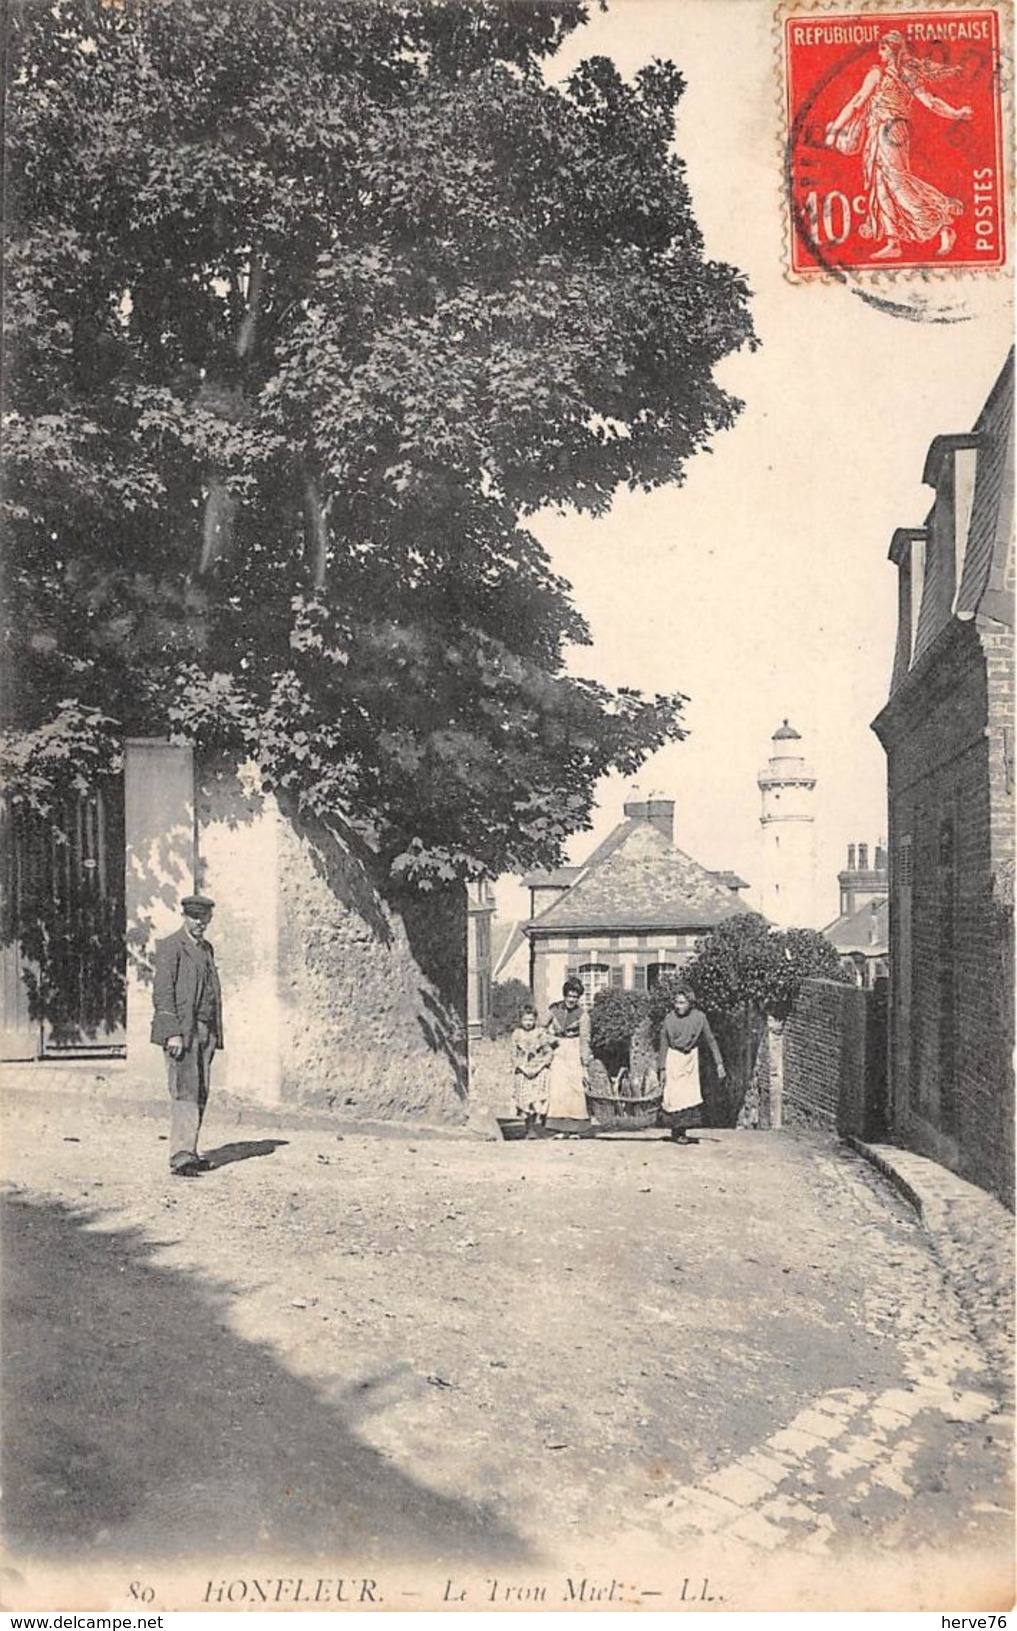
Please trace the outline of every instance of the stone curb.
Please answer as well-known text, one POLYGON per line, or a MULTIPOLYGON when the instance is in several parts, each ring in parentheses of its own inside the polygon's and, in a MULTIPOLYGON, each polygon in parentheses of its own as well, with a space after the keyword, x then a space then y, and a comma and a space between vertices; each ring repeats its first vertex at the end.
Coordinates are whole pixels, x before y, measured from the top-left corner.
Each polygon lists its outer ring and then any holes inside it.
POLYGON ((878 1146, 867 1143, 852 1135, 844 1135, 845 1142, 879 1171, 904 1198, 914 1207, 921 1221, 926 1222, 921 1195, 907 1179, 899 1166, 895 1165, 892 1156, 898 1153, 892 1146, 878 1146))
POLYGON ((1014 1275, 1014 1217, 997 1199, 931 1159, 891 1145, 874 1145, 848 1134, 843 1141, 879 1171, 914 1206, 938 1260, 1009 1393, 1013 1391, 1014 1378, 1015 1288, 1014 1275))

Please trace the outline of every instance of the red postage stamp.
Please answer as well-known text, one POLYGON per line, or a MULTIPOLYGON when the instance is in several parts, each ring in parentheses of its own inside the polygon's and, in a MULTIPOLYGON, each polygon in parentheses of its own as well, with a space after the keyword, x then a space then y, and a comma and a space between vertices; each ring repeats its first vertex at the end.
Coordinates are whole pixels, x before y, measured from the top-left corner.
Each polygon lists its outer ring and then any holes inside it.
POLYGON ((1006 264, 1006 229, 999 14, 991 9, 887 10, 842 13, 805 10, 783 16, 787 140, 785 160, 791 272, 802 275, 896 268, 996 269, 1006 264))

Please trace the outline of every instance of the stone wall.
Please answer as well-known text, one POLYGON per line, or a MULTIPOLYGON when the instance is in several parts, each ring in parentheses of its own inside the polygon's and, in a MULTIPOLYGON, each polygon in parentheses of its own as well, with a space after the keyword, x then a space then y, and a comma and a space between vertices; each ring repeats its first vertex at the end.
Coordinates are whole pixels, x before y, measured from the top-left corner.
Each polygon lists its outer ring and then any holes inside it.
POLYGON ((880 981, 872 991, 815 978, 805 982, 783 1030, 782 1125, 810 1127, 877 1140, 886 1136, 886 986, 880 981))
POLYGON ((283 1097, 306 1104, 325 1105, 348 1117, 418 1118, 432 1122, 465 1120, 467 1092, 465 956, 466 940, 465 892, 459 888, 387 901, 372 878, 367 860, 336 834, 291 815, 280 823, 280 912, 279 973, 283 1097))
POLYGON ((740 1096, 735 1125, 744 1128, 768 1130, 781 1127, 783 1120, 783 1047, 784 1023, 769 1017, 755 1033, 758 1041, 750 1075, 744 1092, 740 1096))
POLYGON ((197 808, 200 887, 217 899, 213 938, 224 989, 226 1050, 217 1064, 217 1083, 241 1097, 263 1103, 284 1101, 333 1110, 339 1118, 416 1118, 430 1123, 466 1120, 466 893, 458 888, 386 899, 372 870, 372 858, 352 841, 259 790, 256 777, 223 765, 204 765, 198 778, 197 808))
POLYGON ((166 1069, 162 1050, 149 1042, 153 1015, 152 980, 155 943, 181 927, 180 899, 195 888, 195 827, 193 754, 189 747, 151 739, 130 739, 125 746, 124 790, 125 810, 125 856, 126 979, 128 1090, 136 1093, 165 1092, 166 1069))

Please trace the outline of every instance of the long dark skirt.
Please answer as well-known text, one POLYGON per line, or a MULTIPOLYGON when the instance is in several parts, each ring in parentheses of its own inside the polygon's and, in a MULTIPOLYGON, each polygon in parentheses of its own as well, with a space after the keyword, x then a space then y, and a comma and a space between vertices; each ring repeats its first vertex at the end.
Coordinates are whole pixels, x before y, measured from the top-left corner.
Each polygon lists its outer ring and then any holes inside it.
POLYGON ((703 1123, 703 1103, 672 1111, 661 1110, 658 1113, 658 1124, 674 1131, 678 1131, 702 1127, 703 1123))

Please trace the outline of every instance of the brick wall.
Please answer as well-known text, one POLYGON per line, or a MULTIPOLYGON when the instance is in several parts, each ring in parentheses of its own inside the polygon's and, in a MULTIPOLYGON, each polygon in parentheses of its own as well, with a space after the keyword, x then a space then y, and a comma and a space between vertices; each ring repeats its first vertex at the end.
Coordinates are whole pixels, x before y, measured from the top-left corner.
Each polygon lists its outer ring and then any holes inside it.
POLYGON ((886 984, 880 981, 873 991, 819 979, 806 981, 783 1030, 782 1122, 785 1127, 813 1127, 875 1140, 886 1135, 886 984))
MULTIPOLYGON (((890 699, 872 726, 887 752, 891 865, 890 918, 891 935, 890 1096, 892 1136, 1013 1204, 1014 1155, 1013 994, 1014 743, 1013 548, 1013 358, 1011 353, 975 426, 978 443, 970 516, 964 530, 964 564, 955 604, 936 594, 930 565, 915 657, 910 667, 896 663, 890 699)), ((955 450, 960 464, 944 462, 947 447, 933 444, 925 478, 936 486, 932 546, 943 583, 949 588, 956 471, 970 469, 971 447, 963 436, 955 450)), ((896 534, 892 557, 903 561, 896 534)))
POLYGON ((949 625, 923 673, 911 675, 884 715, 879 732, 888 750, 891 864, 892 1074, 892 1133, 900 1142, 934 1158, 1013 1204, 1013 1003, 1012 974, 1013 780, 1012 764, 1013 652, 1011 636, 999 627, 974 619, 949 625), (896 863, 903 837, 912 840, 913 882, 906 893, 896 863))

